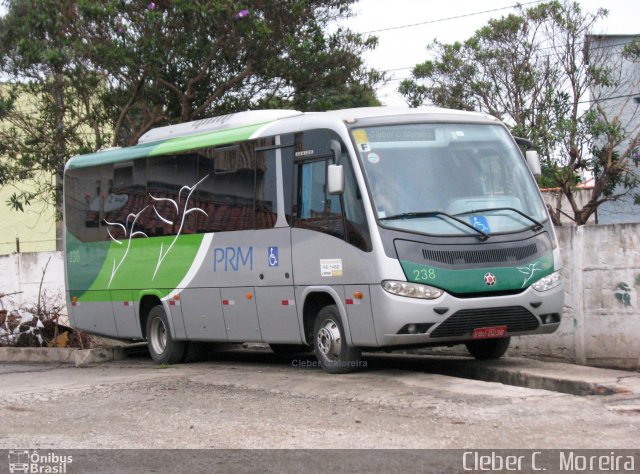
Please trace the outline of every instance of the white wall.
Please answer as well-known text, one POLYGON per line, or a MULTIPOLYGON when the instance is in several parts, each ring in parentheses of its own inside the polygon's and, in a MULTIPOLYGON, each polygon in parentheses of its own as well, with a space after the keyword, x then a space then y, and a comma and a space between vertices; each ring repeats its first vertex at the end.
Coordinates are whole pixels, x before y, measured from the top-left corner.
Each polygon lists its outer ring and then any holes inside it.
POLYGON ((42 279, 42 288, 46 293, 50 303, 54 303, 57 297, 60 304, 64 304, 65 297, 64 270, 64 257, 61 251, 54 252, 20 253, 0 256, 0 294, 18 293, 4 298, 0 300, 6 309, 9 298, 14 302, 15 306, 36 304, 38 300, 38 293, 42 279), (43 271, 46 266, 47 269, 43 280, 43 271))

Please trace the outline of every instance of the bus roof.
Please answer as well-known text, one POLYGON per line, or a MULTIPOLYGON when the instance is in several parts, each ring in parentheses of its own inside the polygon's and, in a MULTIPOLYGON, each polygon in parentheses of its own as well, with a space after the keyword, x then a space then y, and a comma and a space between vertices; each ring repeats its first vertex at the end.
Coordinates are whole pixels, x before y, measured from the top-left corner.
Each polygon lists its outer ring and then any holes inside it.
POLYGON ((418 108, 396 107, 366 107, 323 112, 309 112, 305 113, 293 110, 258 110, 242 112, 174 125, 155 128, 144 134, 135 146, 123 148, 113 148, 74 157, 67 162, 66 169, 77 168, 128 161, 135 159, 210 146, 222 145, 260 137, 263 131, 268 133, 269 125, 279 121, 292 120, 303 130, 306 120, 313 121, 320 116, 334 120, 338 123, 352 123, 360 119, 382 118, 396 116, 430 115, 447 116, 451 118, 496 120, 485 114, 447 109, 423 107, 418 108))

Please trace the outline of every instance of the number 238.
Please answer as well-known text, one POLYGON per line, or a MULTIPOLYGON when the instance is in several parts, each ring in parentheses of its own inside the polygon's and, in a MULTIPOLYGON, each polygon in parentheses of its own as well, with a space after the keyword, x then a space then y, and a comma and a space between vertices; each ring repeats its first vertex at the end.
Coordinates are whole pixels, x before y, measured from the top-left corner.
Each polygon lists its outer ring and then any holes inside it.
POLYGON ((414 280, 417 281, 427 281, 432 280, 436 278, 436 274, 435 269, 431 268, 424 268, 422 269, 417 269, 413 270, 414 280))

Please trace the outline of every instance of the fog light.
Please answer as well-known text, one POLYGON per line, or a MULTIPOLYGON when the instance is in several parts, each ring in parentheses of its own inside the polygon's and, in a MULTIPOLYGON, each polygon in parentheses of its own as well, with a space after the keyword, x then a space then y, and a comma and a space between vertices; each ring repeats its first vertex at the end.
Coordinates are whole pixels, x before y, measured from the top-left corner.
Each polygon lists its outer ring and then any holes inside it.
POLYGON ((545 317, 545 324, 551 324, 553 321, 553 316, 551 314, 547 314, 545 317))
POLYGON ((416 334, 417 332, 417 326, 414 324, 410 324, 407 328, 408 333, 412 334, 416 334))

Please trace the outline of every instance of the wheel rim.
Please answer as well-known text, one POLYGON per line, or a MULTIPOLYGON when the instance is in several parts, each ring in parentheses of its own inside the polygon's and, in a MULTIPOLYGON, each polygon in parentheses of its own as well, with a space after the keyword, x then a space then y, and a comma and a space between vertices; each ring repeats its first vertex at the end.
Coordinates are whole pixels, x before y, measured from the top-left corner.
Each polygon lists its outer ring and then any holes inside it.
POLYGON ((149 335, 151 346, 155 353, 161 354, 165 351, 167 343, 167 332, 166 327, 164 323, 161 318, 156 318, 152 321, 149 335))
POLYGON ((317 344, 319 349, 324 356, 331 360, 336 360, 340 355, 342 344, 340 331, 336 322, 329 319, 323 323, 317 334, 317 344))

